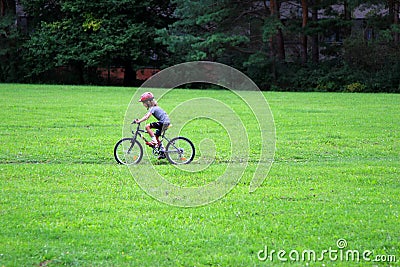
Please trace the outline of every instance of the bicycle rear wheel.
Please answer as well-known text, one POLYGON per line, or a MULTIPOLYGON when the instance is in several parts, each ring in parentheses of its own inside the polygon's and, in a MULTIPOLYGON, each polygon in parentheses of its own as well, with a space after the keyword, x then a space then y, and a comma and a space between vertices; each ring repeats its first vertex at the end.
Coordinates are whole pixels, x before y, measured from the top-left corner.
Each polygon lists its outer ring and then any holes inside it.
POLYGON ((120 164, 128 165, 137 164, 141 161, 143 154, 143 149, 140 143, 132 138, 123 138, 117 142, 114 148, 114 156, 117 162, 120 164))
POLYGON ((195 149, 193 143, 188 139, 184 137, 176 137, 172 139, 171 139, 166 146, 165 154, 168 160, 171 164, 187 164, 191 162, 194 158, 195 154, 195 149))

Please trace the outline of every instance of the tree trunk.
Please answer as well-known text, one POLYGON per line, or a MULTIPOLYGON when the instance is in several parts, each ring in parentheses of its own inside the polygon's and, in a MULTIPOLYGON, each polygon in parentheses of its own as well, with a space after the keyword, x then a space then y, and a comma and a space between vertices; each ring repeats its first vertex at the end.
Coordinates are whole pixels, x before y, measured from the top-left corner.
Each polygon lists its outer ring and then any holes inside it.
POLYGON ((348 1, 344 1, 344 16, 345 20, 351 20, 351 11, 349 6, 349 2, 348 1))
POLYGON ((11 13, 15 14, 16 3, 15 1, 5 0, 0 0, 0 16, 5 16, 6 12, 13 12, 11 13))
MULTIPOLYGON (((278 57, 280 61, 284 61, 285 59, 285 49, 283 33, 281 28, 278 28, 277 39, 277 47, 278 57)), ((276 0, 275 11, 275 13, 278 19, 280 20, 280 4, 278 0, 276 0)))
POLYGON ((348 1, 344 1, 344 5, 343 3, 344 9, 344 18, 345 22, 349 22, 349 26, 345 25, 347 26, 344 28, 344 38, 346 38, 350 36, 351 34, 351 23, 350 23, 352 19, 351 16, 351 12, 348 1))
POLYGON ((278 57, 280 61, 285 61, 285 47, 284 42, 283 33, 281 29, 278 29, 277 41, 278 45, 277 50, 278 48, 278 57))
POLYGON ((308 19, 308 0, 302 0, 302 25, 301 44, 301 59, 303 64, 306 64, 308 60, 308 55, 307 51, 308 43, 307 36, 305 32, 305 28, 307 27, 308 19))
MULTIPOLYGON (((271 0, 270 3, 270 16, 273 17, 276 15, 276 7, 275 9, 276 4, 276 0, 271 0)), ((274 56, 275 56, 275 39, 273 35, 272 34, 269 40, 270 42, 270 49, 273 57, 274 56)))
MULTIPOLYGON (((282 30, 279 28, 277 28, 277 32, 275 36, 274 36, 269 40, 272 42, 270 46, 273 48, 274 54, 280 61, 284 61, 285 59, 285 48, 283 34, 282 30)), ((280 18, 280 3, 276 0, 271 0, 270 3, 270 7, 271 17, 274 17, 279 20, 280 18)))
POLYGON ((388 7, 389 11, 389 17, 392 18, 393 18, 394 14, 394 2, 397 0, 387 0, 388 7))
MULTIPOLYGON (((312 39, 312 60, 314 63, 318 63, 319 61, 319 39, 318 32, 317 32, 313 34, 312 39)), ((313 0, 312 15, 312 22, 313 20, 314 27, 318 27, 318 12, 317 1, 319 0, 313 0)))
POLYGON ((84 63, 82 61, 78 61, 77 63, 73 65, 73 67, 75 70, 77 74, 78 78, 78 84, 83 85, 81 84, 85 84, 85 78, 84 67, 84 63))
POLYGON ((4 16, 5 14, 5 9, 4 0, 0 0, 0 16, 4 16))
MULTIPOLYGON (((394 24, 396 29, 398 28, 399 24, 399 9, 400 3, 399 5, 399 0, 395 0, 394 2, 393 17, 393 24, 394 24)), ((399 32, 395 31, 394 34, 394 40, 395 44, 398 44, 399 42, 400 36, 399 32)))
POLYGON ((134 86, 135 84, 136 75, 132 67, 132 65, 130 61, 125 61, 124 64, 125 69, 124 76, 123 85, 127 87, 134 86))

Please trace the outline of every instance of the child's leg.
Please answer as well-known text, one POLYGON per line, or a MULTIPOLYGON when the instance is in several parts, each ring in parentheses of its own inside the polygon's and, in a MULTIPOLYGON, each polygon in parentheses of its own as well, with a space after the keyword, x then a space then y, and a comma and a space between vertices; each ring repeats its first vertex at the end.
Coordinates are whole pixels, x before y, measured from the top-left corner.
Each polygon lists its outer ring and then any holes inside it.
POLYGON ((160 144, 160 139, 163 126, 163 124, 159 123, 157 123, 154 128, 157 129, 155 133, 155 136, 158 143, 159 146, 160 144))
POLYGON ((151 125, 149 124, 148 123, 145 127, 145 128, 147 132, 153 140, 154 136, 155 138, 155 136, 152 130, 151 129, 151 125))
POLYGON ((153 125, 149 124, 145 126, 145 128, 147 132, 150 136, 152 140, 151 141, 150 143, 153 145, 157 145, 158 143, 158 142, 156 138, 154 133, 151 128, 153 127, 151 126, 153 125))

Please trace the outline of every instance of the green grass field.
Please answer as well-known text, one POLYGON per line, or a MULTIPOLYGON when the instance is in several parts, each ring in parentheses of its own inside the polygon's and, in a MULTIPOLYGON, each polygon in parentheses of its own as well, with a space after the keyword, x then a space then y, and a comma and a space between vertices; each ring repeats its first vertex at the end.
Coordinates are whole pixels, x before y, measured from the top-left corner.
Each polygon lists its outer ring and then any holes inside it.
MULTIPOLYGON (((180 208, 160 203, 140 189, 126 166, 117 165, 113 158, 113 146, 122 136, 122 127, 126 109, 136 89, 128 88, 0 84, 1 121, 0 128, 0 266, 267 266, 276 265, 290 266, 398 266, 400 259, 400 181, 400 95, 384 94, 296 93, 264 92, 273 113, 276 127, 276 148, 275 161, 266 180, 254 193, 249 193, 249 185, 254 168, 253 153, 257 153, 258 140, 246 109, 234 104, 236 111, 241 114, 249 134, 250 148, 250 163, 238 185, 223 198, 208 205, 194 208, 180 208), (354 254, 356 249, 360 254, 360 262, 344 257, 349 250, 354 254), (316 259, 301 259, 303 253, 316 252, 316 259), (336 242, 340 239, 347 240, 347 247, 339 249, 336 242), (273 256, 262 261, 266 253, 273 256)), ((156 163, 155 168, 173 182, 185 186, 197 186, 212 182, 214 176, 226 168, 231 152, 220 142, 216 142, 216 159, 208 169, 189 174, 164 162, 156 163)), ((205 97, 236 101, 227 90, 185 90, 174 90, 159 102, 169 112, 175 107, 180 96, 205 97)), ((205 138, 224 140, 225 131, 214 121, 200 121, 194 126, 188 125, 185 134, 195 141, 197 150, 201 140, 205 138)), ((142 167, 149 163, 144 161, 142 167)))

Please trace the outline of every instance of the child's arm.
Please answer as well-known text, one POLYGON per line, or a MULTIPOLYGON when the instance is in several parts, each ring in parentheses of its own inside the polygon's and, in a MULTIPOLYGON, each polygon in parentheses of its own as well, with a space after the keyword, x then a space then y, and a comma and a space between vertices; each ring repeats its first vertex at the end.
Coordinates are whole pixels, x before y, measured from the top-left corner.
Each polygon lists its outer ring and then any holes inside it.
POLYGON ((148 118, 149 120, 149 118, 152 114, 153 113, 149 112, 147 113, 142 117, 144 118, 138 119, 135 120, 136 123, 140 123, 147 120, 148 118))

